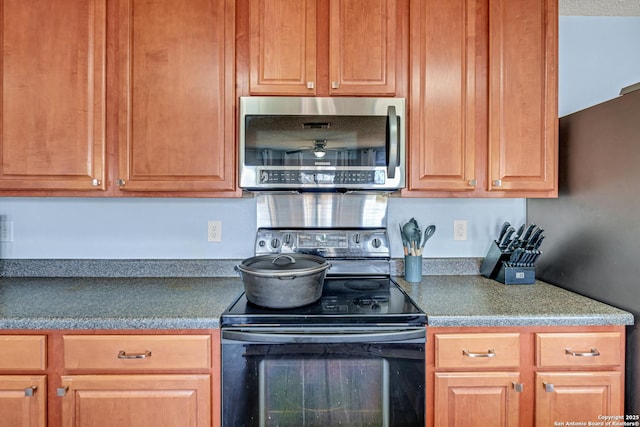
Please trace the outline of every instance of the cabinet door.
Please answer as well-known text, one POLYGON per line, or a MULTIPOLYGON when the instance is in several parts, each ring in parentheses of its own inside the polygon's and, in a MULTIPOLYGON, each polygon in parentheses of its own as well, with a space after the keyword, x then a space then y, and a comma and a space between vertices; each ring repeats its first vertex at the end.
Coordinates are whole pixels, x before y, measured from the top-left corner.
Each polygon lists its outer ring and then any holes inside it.
POLYGON ((106 0, 2 0, 0 4, 2 11, 1 35, 2 46, 0 90, 2 98, 0 117, 0 190, 105 190, 105 98, 106 0))
POLYGON ((16 427, 44 427, 46 424, 46 399, 47 393, 45 376, 35 376, 21 375, 17 376, 5 375, 0 375, 0 425, 16 427))
POLYGON ((251 0, 249 5, 250 37, 250 83, 249 93, 259 95, 273 94, 300 95, 314 95, 316 86, 316 0, 291 1, 287 0, 251 0))
POLYGON ((118 427, 125 426, 148 427, 168 426, 203 427, 211 425, 210 379, 208 375, 81 375, 81 376, 62 376, 62 387, 68 387, 65 395, 62 399, 62 425, 66 427, 76 426, 91 427, 118 427))
POLYGON ((396 68, 398 59, 397 42, 397 0, 330 0, 329 57, 330 95, 394 95, 396 90, 396 68))
POLYGON ((489 190, 516 191, 547 192, 546 196, 557 195, 557 160, 558 154, 557 131, 558 127, 557 106, 557 37, 558 15, 557 0, 490 0, 489 73, 489 190))
POLYGON ((120 76, 121 88, 119 110, 119 182, 121 191, 198 191, 209 192, 234 190, 236 162, 234 138, 233 88, 234 34, 234 2, 230 0, 160 0, 156 1, 122 0, 120 4, 119 24, 120 32, 120 76))
POLYGON ((554 422, 574 421, 578 422, 597 422, 601 421, 600 417, 610 415, 624 415, 622 384, 622 372, 593 372, 571 372, 537 373, 535 395, 536 404, 535 417, 535 425, 541 427, 554 425, 554 422))
POLYGON ((498 427, 519 426, 519 394, 515 390, 515 386, 519 381, 519 374, 506 372, 463 372, 459 373, 435 373, 435 390, 434 427, 475 427, 493 426, 498 427))
POLYGON ((476 0, 413 0, 411 4, 411 83, 409 156, 410 160, 408 186, 410 190, 445 191, 471 191, 475 189, 476 172, 475 166, 476 122, 476 75, 480 70, 476 63, 476 0))

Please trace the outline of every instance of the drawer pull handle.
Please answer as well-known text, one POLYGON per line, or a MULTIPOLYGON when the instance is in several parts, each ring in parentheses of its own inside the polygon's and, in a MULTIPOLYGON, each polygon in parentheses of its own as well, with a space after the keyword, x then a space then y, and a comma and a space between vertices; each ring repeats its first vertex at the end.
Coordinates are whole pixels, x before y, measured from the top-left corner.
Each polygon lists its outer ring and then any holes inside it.
POLYGON ((33 397, 37 389, 37 386, 29 386, 31 387, 26 387, 24 390, 24 396, 27 397, 33 397))
POLYGON ((574 351, 569 348, 565 349, 565 354, 573 356, 586 357, 593 357, 598 356, 600 355, 599 351, 595 348, 590 348, 592 349, 588 352, 582 352, 574 351))
POLYGON ((486 353, 474 353, 469 351, 465 349, 463 349, 462 354, 466 356, 473 358, 491 358, 496 356, 496 354, 493 349, 489 349, 486 353))
POLYGON ((117 358, 120 359, 145 359, 151 357, 152 353, 148 350, 143 353, 136 353, 128 354, 124 351, 120 351, 118 354, 117 358))

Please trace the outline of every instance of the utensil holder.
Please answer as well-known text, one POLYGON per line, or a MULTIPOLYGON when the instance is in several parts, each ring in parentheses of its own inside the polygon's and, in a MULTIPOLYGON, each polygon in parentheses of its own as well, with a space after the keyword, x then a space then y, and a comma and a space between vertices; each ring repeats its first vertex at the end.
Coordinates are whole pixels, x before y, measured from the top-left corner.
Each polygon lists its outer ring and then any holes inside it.
POLYGON ((405 280, 409 282, 420 282, 422 279, 422 256, 405 255, 404 260, 404 272, 405 280))
POLYGON ((500 249, 497 242, 493 241, 480 267, 480 274, 488 278, 495 279, 502 266, 503 262, 508 261, 511 255, 512 251, 504 251, 500 249))
POLYGON ((511 266, 507 263, 503 262, 495 278, 495 280, 505 284, 533 284, 535 281, 535 267, 521 267, 511 266))

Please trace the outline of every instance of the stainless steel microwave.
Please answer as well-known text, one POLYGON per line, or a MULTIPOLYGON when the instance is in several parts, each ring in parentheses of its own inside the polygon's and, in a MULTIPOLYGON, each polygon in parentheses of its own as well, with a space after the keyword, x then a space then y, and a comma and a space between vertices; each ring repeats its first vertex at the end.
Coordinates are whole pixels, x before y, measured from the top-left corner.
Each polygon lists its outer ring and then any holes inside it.
POLYGON ((371 190, 392 191, 405 187, 405 135, 406 131, 405 100, 401 98, 285 97, 261 97, 241 97, 239 116, 239 184, 241 188, 252 191, 285 190, 328 190, 371 190))

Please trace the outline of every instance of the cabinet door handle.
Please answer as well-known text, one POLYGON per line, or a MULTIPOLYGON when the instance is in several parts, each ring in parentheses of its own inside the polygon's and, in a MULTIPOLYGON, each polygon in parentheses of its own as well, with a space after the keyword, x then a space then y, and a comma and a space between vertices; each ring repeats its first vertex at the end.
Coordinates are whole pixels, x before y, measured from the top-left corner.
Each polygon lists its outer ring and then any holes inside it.
POLYGON ((600 355, 599 351, 595 348, 591 348, 591 350, 587 352, 582 352, 574 351, 569 348, 566 348, 564 353, 572 356, 585 357, 593 357, 598 356, 600 355))
POLYGON ((496 356, 496 354, 493 349, 489 349, 486 353, 474 353, 469 351, 465 349, 463 349, 462 354, 468 357, 475 358, 491 358, 496 356))
POLYGON ((37 386, 29 386, 31 387, 26 387, 24 390, 24 396, 27 397, 33 397, 37 389, 37 386))
POLYGON ((128 354, 124 351, 120 351, 118 354, 117 358, 120 359, 145 359, 151 357, 152 353, 148 350, 144 351, 146 352, 140 353, 134 353, 128 354))
POLYGON ((555 391, 554 386, 552 383, 543 382, 543 387, 544 385, 545 392, 553 392, 555 391))
POLYGON ((512 382, 513 386, 515 392, 519 393, 523 392, 524 386, 522 383, 512 382))
POLYGON ((56 388, 56 395, 59 397, 64 397, 67 393, 69 389, 68 385, 64 387, 60 387, 56 388))

